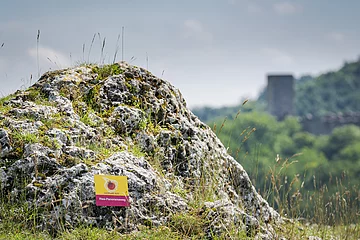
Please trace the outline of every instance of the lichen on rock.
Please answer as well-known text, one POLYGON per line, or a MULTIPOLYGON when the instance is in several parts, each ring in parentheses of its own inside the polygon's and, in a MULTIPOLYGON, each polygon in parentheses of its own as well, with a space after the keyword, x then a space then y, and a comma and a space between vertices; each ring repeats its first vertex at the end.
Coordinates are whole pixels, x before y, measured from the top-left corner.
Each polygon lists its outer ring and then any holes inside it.
POLYGON ((154 76, 146 70, 122 62, 104 66, 88 65, 46 73, 35 84, 25 91, 18 91, 3 101, 0 110, 0 185, 1 191, 15 201, 24 201, 32 207, 41 209, 37 221, 38 227, 56 231, 63 228, 70 228, 85 224, 113 229, 124 232, 135 231, 139 225, 157 226, 169 223, 176 214, 190 212, 196 208, 206 223, 203 227, 209 238, 215 235, 223 234, 231 226, 252 236, 271 239, 277 237, 273 227, 282 222, 280 215, 257 193, 246 172, 228 153, 220 141, 208 126, 203 123, 186 107, 186 103, 179 90, 168 82, 154 76), (128 177, 131 204, 129 208, 111 207, 100 207, 95 205, 94 174, 124 175, 128 177))

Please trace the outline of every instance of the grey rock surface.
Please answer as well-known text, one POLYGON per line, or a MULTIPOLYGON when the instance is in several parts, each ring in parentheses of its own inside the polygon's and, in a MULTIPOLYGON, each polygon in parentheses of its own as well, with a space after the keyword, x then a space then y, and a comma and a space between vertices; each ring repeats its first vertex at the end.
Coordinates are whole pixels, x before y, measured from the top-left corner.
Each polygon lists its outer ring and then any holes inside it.
POLYGON ((12 150, 11 145, 9 137, 7 133, 8 132, 3 129, 0 129, 0 157, 2 157, 7 156, 5 155, 12 150))
POLYGON ((120 230, 126 232, 136 230, 139 224, 156 226, 168 223, 173 215, 190 211, 194 204, 201 206, 203 217, 208 220, 207 233, 222 234, 227 228, 235 227, 246 231, 260 239, 272 239, 277 237, 274 227, 282 222, 282 218, 256 191, 243 167, 229 155, 223 145, 209 127, 203 123, 186 107, 186 103, 180 92, 168 82, 154 76, 144 69, 122 63, 106 66, 98 66, 90 65, 46 73, 29 89, 15 93, 6 103, 7 108, 1 109, 0 128, 0 184, 2 191, 9 193, 15 201, 26 190, 25 201, 33 207, 43 208, 38 223, 40 228, 54 230, 86 224, 120 230), (129 185, 130 207, 100 207, 95 205, 94 174, 127 175, 129 185))

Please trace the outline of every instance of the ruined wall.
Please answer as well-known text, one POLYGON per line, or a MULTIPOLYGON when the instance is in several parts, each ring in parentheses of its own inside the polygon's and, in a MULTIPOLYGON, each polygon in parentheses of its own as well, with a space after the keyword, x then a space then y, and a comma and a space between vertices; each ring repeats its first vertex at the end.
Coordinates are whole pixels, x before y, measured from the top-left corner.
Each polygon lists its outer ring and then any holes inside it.
POLYGON ((352 124, 356 125, 360 127, 360 112, 348 112, 350 113, 328 114, 322 117, 314 117, 310 115, 307 116, 300 119, 300 121, 304 131, 306 131, 316 135, 324 135, 331 134, 332 130, 337 127, 340 127, 345 125, 352 124))

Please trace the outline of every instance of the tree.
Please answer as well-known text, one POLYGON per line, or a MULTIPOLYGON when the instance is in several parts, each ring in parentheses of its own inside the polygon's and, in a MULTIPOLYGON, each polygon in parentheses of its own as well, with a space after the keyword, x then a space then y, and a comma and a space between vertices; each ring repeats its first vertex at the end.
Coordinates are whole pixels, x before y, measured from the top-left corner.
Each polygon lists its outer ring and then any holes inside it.
POLYGON ((360 141, 360 128, 354 125, 345 125, 345 126, 337 128, 335 128, 329 138, 329 140, 328 144, 324 147, 324 151, 326 155, 330 160, 334 159, 334 155, 335 156, 347 146, 349 146, 360 141))

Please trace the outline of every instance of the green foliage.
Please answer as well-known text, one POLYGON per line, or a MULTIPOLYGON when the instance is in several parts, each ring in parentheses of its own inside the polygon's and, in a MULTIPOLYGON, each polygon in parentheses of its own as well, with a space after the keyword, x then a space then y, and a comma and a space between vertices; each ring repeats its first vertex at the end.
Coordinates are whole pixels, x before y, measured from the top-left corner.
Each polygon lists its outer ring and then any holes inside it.
POLYGON ((344 226, 346 225, 337 226, 333 227, 327 226, 323 226, 316 224, 310 224, 304 225, 299 222, 295 221, 296 222, 289 222, 284 225, 281 230, 288 240, 289 239, 296 240, 311 239, 310 236, 316 236, 322 239, 357 239, 357 236, 359 236, 360 230, 358 225, 344 226))
POLYGON ((29 88, 26 93, 28 94, 26 96, 27 100, 37 103, 40 103, 44 102, 45 96, 39 89, 35 88, 29 88))
POLYGON ((207 122, 211 120, 219 117, 223 118, 226 117, 230 119, 233 117, 234 113, 240 112, 245 113, 245 112, 260 111, 264 111, 265 109, 265 105, 263 102, 257 101, 249 101, 244 104, 243 102, 238 104, 238 105, 231 107, 222 107, 218 108, 206 107, 200 107, 192 109, 192 112, 197 116, 204 122, 207 122))
POLYGON ((98 143, 94 144, 91 144, 87 145, 87 148, 95 152, 96 152, 96 159, 97 161, 101 161, 109 157, 113 154, 115 153, 123 150, 121 147, 117 146, 113 146, 111 147, 107 146, 103 138, 103 140, 98 143))
POLYGON ((67 231, 62 233, 61 236, 57 239, 67 240, 71 240, 75 239, 80 240, 99 240, 97 239, 109 240, 118 239, 119 235, 115 232, 110 232, 104 229, 88 227, 80 227, 71 231, 67 231))
POLYGON ((7 113, 10 109, 11 111, 11 107, 9 105, 5 104, 15 96, 13 95, 9 95, 7 96, 6 96, 2 98, 0 98, 0 113, 7 113))
POLYGON ((61 145, 59 144, 58 140, 51 138, 48 136, 44 136, 43 139, 42 144, 45 146, 49 147, 50 149, 54 149, 58 150, 61 149, 61 145))
POLYGON ((292 139, 297 147, 301 148, 305 147, 309 147, 310 148, 314 146, 317 139, 315 136, 310 133, 304 132, 298 132, 294 134, 292 139))
POLYGON ((25 132, 15 131, 13 135, 12 136, 13 141, 22 144, 28 144, 40 142, 39 141, 37 134, 32 133, 28 132, 25 132))
POLYGON ((9 101, 10 99, 14 97, 14 95, 12 94, 10 95, 5 96, 1 98, 0 99, 0 106, 3 106, 5 102, 9 101))
POLYGON ((87 93, 83 95, 83 102, 85 102, 88 107, 98 112, 100 111, 100 107, 98 103, 99 101, 99 96, 100 86, 101 85, 97 84, 95 85, 89 89, 87 93))
MULTIPOLYGON (((338 158, 341 159, 345 159, 350 161, 354 163, 359 162, 360 156, 360 142, 352 142, 352 143, 345 147, 341 149, 339 153, 338 154, 338 158)), ((358 163, 357 166, 359 166, 358 168, 360 170, 360 165, 359 165, 360 163, 358 163)))
POLYGON ((218 129, 217 134, 232 155, 237 159, 243 159, 239 162, 246 166, 248 171, 256 168, 258 162, 261 162, 261 165, 269 165, 271 160, 274 158, 273 150, 277 142, 276 139, 278 135, 284 128, 278 124, 275 118, 265 113, 255 112, 250 113, 239 114, 238 117, 233 116, 234 120, 232 121, 227 121, 222 128, 217 127, 222 125, 222 119, 215 120, 215 125, 218 129), (247 158, 246 165, 244 162, 247 158), (270 159, 269 156, 273 156, 270 159))
POLYGON ((145 157, 145 153, 144 153, 139 145, 135 144, 133 145, 129 145, 128 147, 128 151, 132 153, 135 156, 139 158, 141 157, 145 157))
MULTIPOLYGON (((150 117, 147 117, 149 118, 144 118, 140 121, 139 125, 139 129, 142 130, 146 131, 146 132, 155 136, 159 134, 163 128, 158 124, 155 125, 153 120, 152 122, 150 117)), ((148 115, 150 116, 150 114, 148 115)))
POLYGON ((188 195, 189 194, 188 191, 187 191, 183 188, 177 185, 176 185, 171 188, 171 192, 172 192, 177 195, 178 195, 183 198, 186 198, 188 195))
MULTIPOLYGON (((32 208, 26 203, 26 196, 24 192, 21 193, 19 199, 13 200, 9 199, 0 192, 0 231, 0 239, 49 239, 49 236, 46 232, 38 231, 35 227, 39 212, 38 209, 32 208)), ((28 184, 24 182, 22 188, 28 184)))
POLYGON ((336 196, 341 193, 352 190, 347 200, 348 204, 352 203, 353 208, 345 213, 338 209, 328 209, 327 214, 333 214, 326 217, 327 224, 339 223, 343 214, 348 214, 354 222, 355 212, 360 210, 355 204, 360 202, 357 196, 359 187, 360 165, 360 127, 349 125, 335 129, 330 136, 317 136, 301 131, 301 127, 296 118, 289 117, 280 123, 273 117, 265 113, 249 112, 231 116, 232 120, 214 119, 215 123, 209 122, 210 125, 214 125, 214 130, 232 156, 241 163, 249 174, 254 184, 273 205, 279 209, 299 209, 295 212, 286 210, 286 214, 293 216, 299 214, 312 218, 316 217, 314 208, 315 204, 312 199, 318 194, 319 189, 322 189, 322 202, 316 205, 338 204, 336 196), (282 201, 290 205, 297 203, 295 196, 301 196, 302 203, 292 207, 281 206, 282 201), (297 195, 299 191, 306 192, 311 195, 297 195))
POLYGON ((100 67, 96 66, 92 69, 93 73, 94 73, 98 74, 97 78, 98 80, 102 80, 112 75, 117 75, 123 73, 124 69, 123 71, 120 67, 119 64, 113 64, 109 65, 104 65, 100 67))
POLYGON ((152 227, 140 226, 139 229, 140 231, 129 234, 120 235, 118 239, 125 240, 139 240, 143 239, 154 240, 159 240, 168 239, 179 240, 186 239, 184 236, 177 232, 166 226, 152 227))
POLYGON ((10 132, 9 136, 12 144, 12 150, 8 156, 8 160, 12 159, 10 160, 12 161, 4 161, 0 163, 0 166, 4 164, 7 165, 11 164, 13 160, 14 161, 21 158, 23 156, 24 148, 25 144, 29 144, 36 143, 40 142, 38 134, 36 133, 24 132, 15 130, 10 132))
POLYGON ((85 124, 91 127, 99 127, 100 123, 101 122, 95 121, 94 117, 96 116, 92 110, 91 110, 89 111, 88 111, 80 117, 80 121, 81 121, 85 124))
POLYGON ((334 113, 343 112, 356 111, 356 112, 360 111, 360 60, 350 63, 345 63, 343 67, 339 71, 326 73, 312 79, 311 78, 304 81, 300 81, 298 80, 295 86, 296 95, 295 102, 295 107, 298 115, 303 116, 309 113, 317 117, 330 112, 334 113))
POLYGON ((176 230, 176 231, 181 233, 185 236, 190 237, 195 236, 199 237, 203 237, 204 235, 204 231, 203 231, 205 223, 205 220, 199 216, 195 213, 188 213, 182 212, 184 213, 179 213, 171 216, 170 223, 171 228, 176 230))
POLYGON ((69 120, 69 118, 65 116, 60 113, 54 113, 56 114, 52 114, 47 118, 41 119, 41 121, 44 125, 39 128, 39 130, 43 131, 43 133, 47 130, 52 129, 50 128, 66 129, 70 127, 73 127, 73 123, 69 120))
POLYGON ((347 125, 342 127, 341 127, 334 129, 334 130, 330 136, 328 142, 329 143, 325 146, 324 151, 326 155, 330 160, 341 150, 347 146, 360 141, 360 128, 356 126, 352 125, 347 125))

